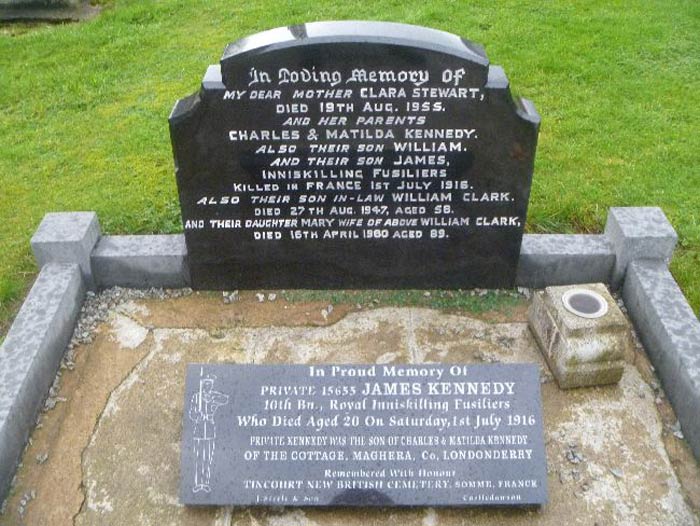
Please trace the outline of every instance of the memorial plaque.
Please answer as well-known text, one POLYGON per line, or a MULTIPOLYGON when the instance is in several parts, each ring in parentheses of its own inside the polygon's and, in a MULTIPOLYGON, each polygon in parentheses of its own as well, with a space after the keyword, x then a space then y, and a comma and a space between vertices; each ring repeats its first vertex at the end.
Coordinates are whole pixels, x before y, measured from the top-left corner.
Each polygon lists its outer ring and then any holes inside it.
POLYGON ((220 64, 209 67, 199 92, 176 103, 169 120, 192 283, 195 288, 435 288, 506 287, 513 286, 527 208, 540 118, 529 100, 513 100, 503 69, 491 65, 481 47, 452 34, 421 27, 381 22, 320 22, 271 30, 245 38, 227 46, 220 64))
POLYGON ((181 501, 188 505, 287 506, 422 506, 535 505, 546 502, 546 471, 538 365, 531 364, 462 365, 190 365, 187 370, 182 440, 181 501))

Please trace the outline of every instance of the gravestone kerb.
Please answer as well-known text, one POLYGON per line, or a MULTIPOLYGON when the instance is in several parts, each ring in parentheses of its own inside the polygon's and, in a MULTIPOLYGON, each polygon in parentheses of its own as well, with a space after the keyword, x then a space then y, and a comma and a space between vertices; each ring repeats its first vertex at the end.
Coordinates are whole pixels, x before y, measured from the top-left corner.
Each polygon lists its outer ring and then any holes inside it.
POLYGON ((678 235, 660 207, 613 207, 609 210, 604 232, 616 252, 616 259, 611 280, 611 289, 616 290, 623 285, 627 269, 631 262, 642 259, 661 260, 667 267, 670 262, 678 240, 678 235))
POLYGON ((670 400, 681 426, 684 435, 691 447, 696 458, 700 461, 700 369, 700 322, 670 272, 664 260, 640 259, 630 263, 626 273, 622 294, 627 311, 648 354, 657 371, 665 392, 670 400))
POLYGON ((152 287, 175 289, 189 287, 189 272, 186 264, 187 252, 183 234, 172 235, 137 235, 103 236, 95 247, 91 256, 91 264, 97 286, 101 288, 108 288, 116 286, 141 289, 152 287))
POLYGON ((0 348, 0 504, 8 490, 26 443, 36 423, 37 416, 53 382, 60 363, 74 329, 85 296, 85 285, 79 266, 74 263, 52 263, 43 266, 0 348))
MULTIPOLYGON (((689 345, 688 334, 700 333, 700 323, 668 270, 666 261, 670 254, 666 247, 659 252, 655 249, 646 255, 662 254, 662 259, 637 260, 630 265, 630 273, 626 274, 623 296, 630 315, 662 380, 696 458, 700 458, 700 432, 696 416, 700 411, 700 385, 698 367, 691 351, 696 342, 689 345), (682 324, 670 314, 669 304, 675 305, 673 312, 682 312, 682 324), (678 370, 683 378, 678 381, 678 370)), ((518 286, 543 288, 547 286, 594 282, 610 282, 616 255, 616 248, 606 227, 606 235, 575 235, 533 234, 525 235, 518 274, 518 286)), ((91 265, 101 279, 100 286, 105 288, 140 283, 144 286, 188 287, 190 283, 185 265, 186 249, 182 234, 166 236, 101 236, 91 254, 91 265), (155 275, 152 269, 170 267, 169 274, 155 275)), ((0 485, 7 489, 24 446, 25 438, 18 436, 0 442, 1 472, 0 485)), ((59 354, 66 348, 57 332, 47 331, 39 341, 27 339, 24 354, 38 353, 40 348, 52 348, 59 354)), ((66 250, 61 242, 46 245, 45 260, 37 261, 41 268, 51 265, 47 275, 53 275, 55 264, 66 250)), ((18 315, 9 331, 38 331, 38 323, 54 323, 34 316, 27 318, 18 315)), ((659 222, 658 213, 651 207, 627 209, 627 216, 642 216, 645 222, 659 222)), ((30 407, 34 402, 28 391, 18 390, 7 401, 17 407, 30 407)), ((38 279, 34 286, 38 295, 51 294, 53 280, 38 279)), ((20 385, 46 366, 34 360, 32 367, 37 369, 15 379, 20 385)), ((27 434, 34 421, 29 417, 21 421, 27 434)), ((62 318, 62 325, 73 327, 73 321, 69 318, 62 318)), ((75 287, 64 290, 66 294, 74 294, 75 287)), ((80 299, 74 306, 76 314, 80 307, 80 299)), ((69 237, 80 237, 79 232, 73 232, 69 237)), ((59 215, 72 216, 74 212, 64 212, 59 215)), ((44 316, 51 317, 51 312, 43 311, 44 316)), ((21 308, 29 304, 29 296, 21 308)), ((40 400, 46 392, 37 395, 40 400)))
POLYGON ((67 213, 55 212, 46 214, 31 239, 30 244, 38 265, 40 268, 49 263, 75 263, 79 265, 85 283, 88 288, 94 290, 96 285, 92 270, 91 255, 101 236, 101 231, 99 221, 95 212, 75 212, 67 213))

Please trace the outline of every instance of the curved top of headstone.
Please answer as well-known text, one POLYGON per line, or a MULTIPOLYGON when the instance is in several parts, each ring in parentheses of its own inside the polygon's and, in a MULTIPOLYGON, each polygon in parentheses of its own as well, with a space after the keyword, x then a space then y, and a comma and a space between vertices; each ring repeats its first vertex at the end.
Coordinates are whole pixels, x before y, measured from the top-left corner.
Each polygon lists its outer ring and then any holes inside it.
POLYGON ((428 28, 389 22, 344 21, 310 23, 265 31, 228 44, 220 63, 208 67, 199 92, 179 101, 169 117, 192 283, 195 288, 435 288, 510 287, 514 282, 528 202, 540 118, 529 100, 513 99, 504 70, 490 63, 482 47, 450 33, 428 28))
POLYGON ((365 43, 415 47, 447 54, 467 60, 488 70, 489 61, 482 46, 448 32, 414 25, 390 22, 364 21, 323 21, 276 28, 245 37, 227 45, 221 59, 221 74, 225 85, 230 64, 264 53, 301 46, 347 43, 365 43))

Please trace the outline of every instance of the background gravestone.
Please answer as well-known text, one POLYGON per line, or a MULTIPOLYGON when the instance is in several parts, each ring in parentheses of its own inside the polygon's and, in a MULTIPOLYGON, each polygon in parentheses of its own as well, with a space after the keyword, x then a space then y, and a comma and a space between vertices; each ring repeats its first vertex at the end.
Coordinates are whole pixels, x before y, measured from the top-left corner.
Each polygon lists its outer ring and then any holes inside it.
POLYGON ((445 32, 402 24, 371 22, 322 22, 271 30, 239 40, 226 48, 220 66, 209 66, 200 92, 177 102, 169 120, 193 287, 197 288, 422 288, 505 287, 513 285, 527 209, 535 152, 539 117, 529 100, 513 101, 503 69, 490 65, 482 47, 445 32))
POLYGON ((0 0, 0 21, 46 20, 51 21, 77 21, 89 19, 97 15, 100 11, 100 6, 92 6, 88 0, 0 0))
POLYGON ((82 0, 0 0, 0 6, 23 7, 57 7, 76 6, 84 2, 82 0))

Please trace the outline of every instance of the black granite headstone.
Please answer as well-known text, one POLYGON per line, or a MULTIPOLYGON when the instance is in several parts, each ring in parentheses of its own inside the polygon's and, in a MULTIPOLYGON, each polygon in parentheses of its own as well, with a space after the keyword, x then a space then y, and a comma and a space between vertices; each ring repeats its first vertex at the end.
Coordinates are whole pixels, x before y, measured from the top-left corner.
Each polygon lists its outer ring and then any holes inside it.
POLYGON ((190 364, 187 371, 183 421, 180 499, 187 505, 398 506, 538 505, 547 501, 546 470, 538 367, 534 364, 460 365, 208 365, 190 364))
POLYGON ((503 69, 490 65, 482 47, 448 33, 422 27, 380 22, 320 22, 271 30, 239 40, 226 48, 220 66, 210 66, 198 93, 177 102, 169 119, 192 282, 195 288, 435 288, 504 287, 513 286, 529 197, 539 121, 534 105, 525 99, 513 101, 503 69))

